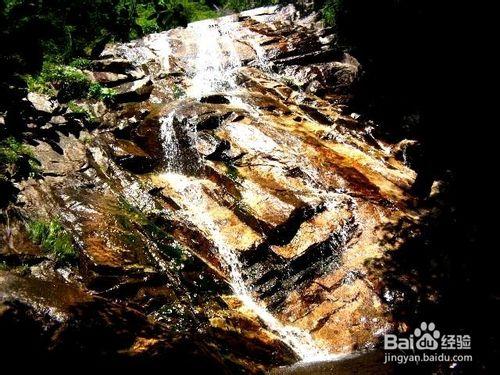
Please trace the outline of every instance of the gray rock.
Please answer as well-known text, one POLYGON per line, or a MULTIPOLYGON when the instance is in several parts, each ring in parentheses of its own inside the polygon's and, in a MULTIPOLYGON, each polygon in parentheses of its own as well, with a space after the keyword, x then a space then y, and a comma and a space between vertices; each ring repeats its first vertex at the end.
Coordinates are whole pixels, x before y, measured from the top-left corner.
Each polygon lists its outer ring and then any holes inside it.
POLYGON ((129 61, 125 59, 117 58, 110 58, 108 59, 96 60, 92 62, 92 66, 93 70, 98 71, 113 72, 118 73, 122 73, 129 69, 134 69, 133 64, 129 61))
POLYGON ((27 97, 29 101, 37 111, 46 113, 51 114, 57 109, 58 105, 56 101, 50 99, 48 95, 41 94, 33 92, 29 92, 27 97))
POLYGON ((60 115, 56 116, 54 116, 50 119, 50 123, 56 125, 62 125, 67 123, 67 122, 66 118, 60 115))

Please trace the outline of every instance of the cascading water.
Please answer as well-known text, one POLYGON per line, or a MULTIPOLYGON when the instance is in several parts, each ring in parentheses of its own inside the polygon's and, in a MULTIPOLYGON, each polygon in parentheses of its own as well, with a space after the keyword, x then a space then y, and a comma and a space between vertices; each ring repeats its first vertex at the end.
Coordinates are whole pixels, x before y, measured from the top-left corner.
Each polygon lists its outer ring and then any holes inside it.
POLYGON ((196 22, 189 25, 189 28, 193 30, 197 43, 197 56, 194 69, 195 69, 194 75, 191 82, 191 86, 188 90, 188 95, 199 100, 205 95, 217 92, 225 92, 233 90, 237 88, 235 76, 235 71, 242 65, 236 52, 231 38, 233 23, 228 19, 223 18, 218 20, 209 20, 196 22), (224 46, 227 48, 220 48, 224 46))
POLYGON ((248 42, 254 51, 257 58, 256 62, 258 67, 263 71, 267 73, 272 73, 272 62, 268 58, 266 52, 259 42, 255 38, 255 33, 249 34, 248 42))
POLYGON ((180 201, 185 202, 180 213, 181 217, 203 231, 212 241, 217 254, 216 255, 226 269, 232 290, 246 308, 255 313, 266 325, 272 331, 285 343, 305 362, 331 360, 337 357, 318 347, 310 334, 296 327, 284 325, 253 297, 251 291, 244 281, 242 273, 242 265, 235 251, 226 242, 222 235, 219 228, 208 213, 208 208, 204 194, 202 185, 199 180, 189 178, 181 174, 171 173, 166 173, 160 176, 180 197, 180 201))
POLYGON ((175 112, 171 111, 167 116, 160 119, 160 133, 164 154, 165 156, 166 170, 174 172, 180 172, 179 168, 179 163, 181 155, 179 145, 175 131, 174 126, 173 128, 175 112))
POLYGON ((145 38, 145 43, 158 57, 161 67, 164 72, 168 72, 170 69, 169 57, 171 53, 171 50, 169 38, 167 32, 152 34, 145 38))
POLYGON ((196 174, 201 166, 201 162, 200 156, 196 148, 197 138, 196 126, 185 119, 181 121, 177 120, 175 110, 172 110, 167 116, 160 118, 160 135, 164 152, 165 170, 170 172, 183 173, 190 175, 196 174), (179 142, 180 138, 183 142, 179 142))
MULTIPOLYGON (((296 327, 284 325, 267 310, 263 305, 256 301, 250 289, 245 283, 242 272, 242 265, 235 250, 230 247, 221 234, 220 229, 209 215, 204 198, 203 187, 200 180, 183 175, 179 166, 180 158, 180 150, 173 124, 174 120, 174 111, 161 120, 161 135, 167 163, 167 172, 161 176, 180 197, 180 201, 185 203, 182 208, 180 215, 204 232, 212 240, 218 258, 226 269, 234 293, 242 302, 246 308, 252 311, 285 343, 292 348, 303 361, 314 361, 331 359, 337 357, 319 348, 309 333, 296 327)), ((216 21, 210 20, 193 23, 188 26, 195 34, 197 42, 197 56, 194 65, 194 72, 188 92, 188 96, 199 100, 206 95, 217 93, 229 94, 232 104, 245 108, 249 106, 243 100, 234 94, 237 88, 236 74, 241 62, 234 44, 234 22, 228 17, 216 21)), ((264 57, 259 55, 260 64, 265 63, 264 57)), ((253 113, 256 109, 249 108, 253 113)))

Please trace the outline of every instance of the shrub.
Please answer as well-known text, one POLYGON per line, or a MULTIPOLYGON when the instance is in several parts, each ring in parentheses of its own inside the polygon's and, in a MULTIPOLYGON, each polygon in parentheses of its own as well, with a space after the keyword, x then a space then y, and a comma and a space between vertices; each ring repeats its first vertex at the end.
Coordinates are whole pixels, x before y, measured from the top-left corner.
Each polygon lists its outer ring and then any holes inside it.
POLYGON ((80 58, 76 58, 68 65, 74 68, 82 70, 85 69, 89 69, 91 65, 91 61, 90 60, 85 58, 79 57, 80 58))
POLYGON ((43 221, 33 221, 28 224, 28 233, 31 240, 35 243, 40 245, 44 251, 51 253, 59 260, 65 262, 72 262, 76 257, 76 250, 73 244, 72 238, 70 234, 66 232, 58 220, 52 220, 47 222, 43 221))
POLYGON ((280 3, 280 0, 229 0, 225 2, 225 8, 229 10, 237 11, 239 12, 248 9, 254 8, 271 5, 275 5, 280 3))
POLYGON ((50 63, 45 63, 39 75, 35 77, 33 76, 28 76, 26 80, 29 90, 46 94, 53 95, 57 93, 58 99, 64 102, 74 99, 82 98, 87 96, 91 83, 89 79, 81 70, 74 67, 50 63))
POLYGON ((40 164, 34 155, 31 149, 13 137, 8 138, 0 141, 0 178, 2 179, 22 177, 20 178, 29 177, 33 177, 40 172, 40 164))
POLYGON ((300 87, 299 83, 297 83, 293 77, 285 76, 281 78, 283 83, 296 91, 301 91, 301 87, 300 87))
POLYGON ((205 1, 179 0, 159 0, 154 4, 155 12, 150 17, 155 19, 159 29, 165 30, 171 28, 182 26, 186 26, 187 23, 204 19, 217 17, 218 13, 214 8, 206 4, 205 1))
POLYGON ((68 109, 72 111, 71 112, 79 114, 83 114, 87 116, 91 116, 90 115, 87 109, 81 106, 75 102, 73 101, 71 101, 67 103, 68 109))
POLYGON ((172 88, 173 95, 174 99, 178 99, 184 97, 186 94, 184 90, 179 86, 174 84, 172 88))
POLYGON ((98 121, 97 117, 95 115, 90 109, 89 107, 83 106, 78 104, 74 101, 71 101, 67 103, 67 105, 68 109, 73 113, 82 116, 91 124, 96 125, 98 121))
POLYGON ((143 34, 148 34, 160 31, 160 29, 156 21, 156 12, 155 7, 151 4, 139 4, 137 8, 137 16, 136 23, 139 27, 140 31, 132 34, 132 37, 139 37, 143 34))
POLYGON ((104 87, 97 83, 92 83, 89 88, 88 93, 88 97, 91 98, 106 101, 113 101, 116 96, 116 91, 113 89, 104 87))
MULTIPOLYGON (((140 228, 140 231, 156 244, 158 250, 172 261, 178 266, 186 262, 189 256, 188 252, 180 245, 176 242, 170 233, 166 230, 165 226, 160 217, 153 215, 149 217, 126 200, 122 199, 118 207, 118 211, 115 217, 122 228, 129 231, 140 228)), ((133 236, 128 235, 127 243, 136 245, 140 242, 133 236)))
POLYGON ((80 69, 74 66, 83 66, 89 61, 84 59, 77 59, 73 61, 73 66, 49 63, 45 63, 39 75, 35 76, 25 76, 29 91, 42 93, 54 96, 57 94, 58 98, 61 102, 69 102, 75 99, 90 98, 94 99, 111 101, 115 97, 116 93, 113 89, 103 87, 98 83, 92 82, 86 74, 80 69))

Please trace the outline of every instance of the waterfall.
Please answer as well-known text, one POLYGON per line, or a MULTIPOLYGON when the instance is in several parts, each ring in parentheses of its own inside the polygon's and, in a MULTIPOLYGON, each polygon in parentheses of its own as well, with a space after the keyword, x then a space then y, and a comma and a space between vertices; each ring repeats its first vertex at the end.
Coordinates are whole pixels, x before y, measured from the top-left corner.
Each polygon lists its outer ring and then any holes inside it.
POLYGON ((182 218, 194 225, 212 240, 217 257, 226 270, 229 278, 230 285, 234 293, 247 309, 253 312, 263 321, 270 331, 274 333, 298 355, 303 362, 323 361, 335 359, 339 355, 333 355, 319 348, 309 333, 296 327, 284 325, 261 304, 255 299, 243 278, 242 271, 242 265, 235 250, 230 247, 222 236, 218 227, 208 213, 208 204, 200 180, 190 178, 181 174, 171 173, 165 173, 160 176, 180 198, 178 203, 182 204, 182 211, 179 211, 182 218))
POLYGON ((160 119, 160 135, 162 142, 163 149, 165 158, 166 168, 167 171, 176 172, 180 172, 179 163, 181 158, 181 154, 179 145, 175 131, 174 126, 173 128, 175 112, 171 111, 167 116, 160 119))
POLYGON ((191 82, 191 86, 188 90, 188 95, 199 100, 205 95, 220 92, 225 92, 233 90, 237 88, 235 73, 237 69, 241 66, 241 62, 232 42, 232 37, 234 25, 230 18, 222 19, 216 20, 209 20, 196 22, 189 25, 189 28, 195 33, 195 37, 197 41, 197 53, 194 76, 191 82))
MULTIPOLYGON (((167 163, 166 172, 158 176, 168 184, 172 192, 176 195, 181 209, 176 212, 180 217, 198 228, 212 241, 215 253, 227 273, 232 290, 246 308, 254 313, 264 322, 266 326, 294 351, 304 361, 317 361, 334 359, 338 357, 320 348, 309 333, 296 327, 285 325, 270 313, 263 304, 256 300, 243 277, 242 266, 237 253, 226 241, 217 224, 210 215, 210 207, 202 185, 203 180, 189 177, 182 173, 180 147, 174 127, 174 110, 169 115, 161 119, 161 137, 167 163)), ((235 94, 237 87, 236 74, 242 63, 234 43, 236 31, 232 17, 226 17, 216 20, 209 20, 192 23, 188 27, 195 35, 197 46, 196 60, 192 64, 193 70, 187 96, 199 100, 204 96, 215 93, 229 94, 231 104, 247 109, 257 119, 260 113, 235 94)), ((265 53, 260 45, 254 45, 260 65, 266 65, 265 53)))
POLYGON ((197 141, 197 136, 196 125, 186 119, 180 120, 176 119, 176 113, 173 109, 168 115, 160 118, 160 137, 162 144, 164 154, 165 170, 171 172, 184 173, 188 175, 193 175, 197 174, 202 166, 200 155, 196 147, 197 141))
POLYGON ((163 72, 168 73, 170 69, 169 59, 171 52, 170 41, 167 32, 163 32, 161 33, 151 34, 145 38, 145 44, 156 54, 158 58, 163 72))
POLYGON ((249 34, 248 42, 254 51, 257 58, 256 62, 258 67, 263 71, 267 73, 271 73, 273 64, 268 58, 265 49, 261 45, 255 38, 255 33, 249 34))

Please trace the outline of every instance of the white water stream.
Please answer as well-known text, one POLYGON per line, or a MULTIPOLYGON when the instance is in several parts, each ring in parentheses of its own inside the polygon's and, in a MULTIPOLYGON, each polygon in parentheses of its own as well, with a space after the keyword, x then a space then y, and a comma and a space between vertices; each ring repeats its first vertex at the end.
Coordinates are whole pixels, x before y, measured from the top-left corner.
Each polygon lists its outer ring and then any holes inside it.
POLYGON ((168 172, 161 175, 161 177, 179 197, 178 203, 183 203, 181 217, 202 230, 212 241, 214 246, 218 253, 216 255, 226 269, 230 280, 230 285, 234 293, 240 300, 246 308, 255 314, 265 323, 269 330, 273 332, 285 343, 305 362, 331 360, 337 357, 318 347, 316 343, 309 333, 296 327, 284 325, 277 319, 261 304, 257 301, 244 281, 242 273, 242 265, 235 251, 227 244, 218 227, 209 214, 208 200, 203 191, 203 186, 200 180, 188 177, 181 174, 168 172))
POLYGON ((171 111, 167 116, 160 119, 160 134, 165 158, 166 168, 169 171, 176 172, 180 172, 179 162, 181 155, 179 146, 176 134, 173 126, 174 124, 174 120, 175 112, 171 111))
POLYGON ((191 85, 188 91, 188 95, 199 100, 205 95, 231 91, 237 88, 236 77, 236 71, 241 66, 241 62, 234 47, 233 36, 235 29, 235 24, 230 17, 224 17, 216 20, 206 20, 193 23, 188 26, 195 35, 197 43, 197 56, 195 62, 195 70, 191 85))
MULTIPOLYGON (((233 292, 241 301, 246 308, 254 313, 285 343, 297 353, 301 360, 309 362, 335 359, 339 355, 333 355, 319 347, 309 333, 296 327, 284 325, 267 310, 265 306, 255 299, 245 282, 242 273, 242 265, 235 250, 231 248, 221 234, 220 229, 209 214, 208 200, 203 190, 202 180, 180 174, 182 169, 178 166, 180 150, 173 126, 174 110, 169 115, 161 120, 161 135, 167 164, 166 173, 160 176, 177 196, 178 204, 182 206, 181 216, 204 232, 207 237, 211 239, 217 252, 217 256, 226 269, 233 292)), ((237 70, 242 66, 234 42, 237 31, 237 24, 230 16, 221 19, 202 21, 190 24, 188 28, 194 33, 197 43, 197 53, 190 87, 188 89, 188 96, 199 100, 204 96, 216 93, 228 94, 232 104, 245 108, 248 106, 240 97, 233 95, 238 87, 236 79, 237 70)), ((260 64, 265 63, 264 56, 258 56, 260 64)))

